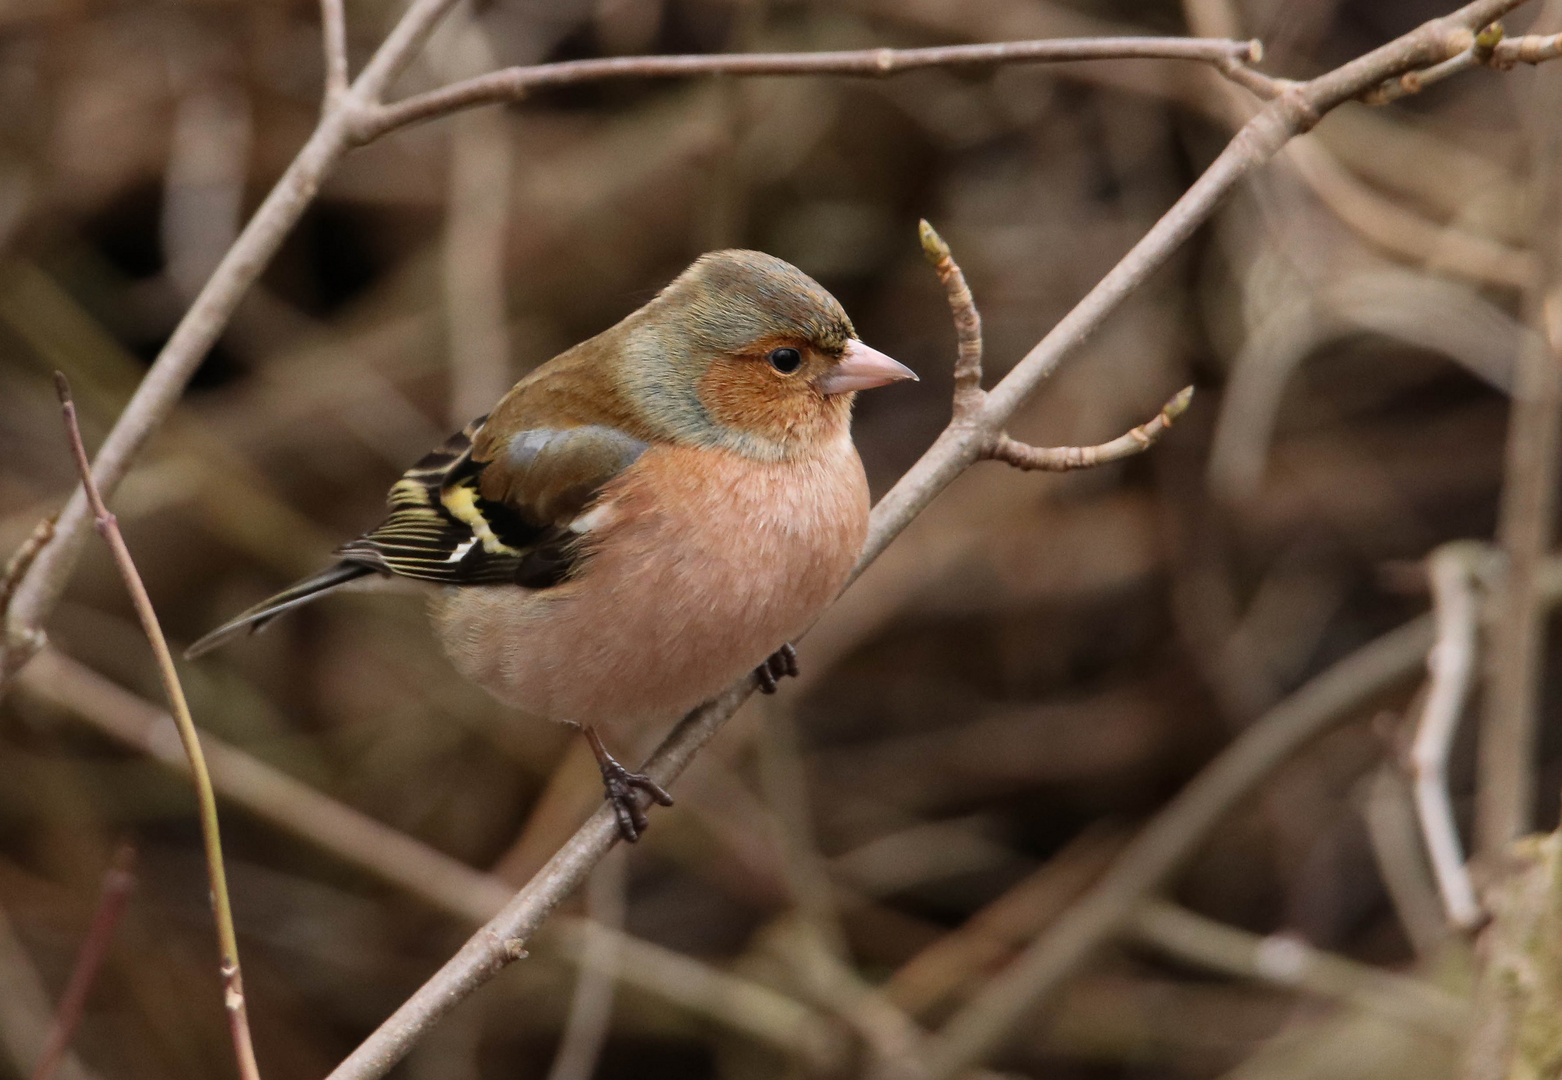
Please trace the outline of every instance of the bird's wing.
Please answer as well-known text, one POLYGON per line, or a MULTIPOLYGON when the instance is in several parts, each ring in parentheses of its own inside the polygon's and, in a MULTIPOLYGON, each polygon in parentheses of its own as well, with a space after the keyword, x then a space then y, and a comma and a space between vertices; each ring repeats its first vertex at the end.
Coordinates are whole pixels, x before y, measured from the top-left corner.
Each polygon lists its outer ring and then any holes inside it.
POLYGON ((411 578, 448 584, 516 584, 543 589, 565 580, 582 557, 582 516, 606 483, 634 462, 648 444, 606 423, 527 427, 505 437, 483 429, 487 418, 479 418, 409 469, 389 492, 390 515, 378 528, 338 549, 337 554, 347 561, 411 578))

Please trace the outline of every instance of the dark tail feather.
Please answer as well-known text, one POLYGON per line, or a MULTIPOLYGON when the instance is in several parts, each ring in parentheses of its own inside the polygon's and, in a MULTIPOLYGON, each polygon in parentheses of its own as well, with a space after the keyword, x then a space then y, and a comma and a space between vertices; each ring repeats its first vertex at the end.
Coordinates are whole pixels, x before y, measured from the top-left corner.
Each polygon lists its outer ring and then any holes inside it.
POLYGON ((194 659, 218 647, 242 632, 254 632, 280 614, 307 603, 348 582, 376 572, 373 568, 358 563, 342 562, 321 572, 304 579, 246 611, 199 639, 185 650, 185 659, 194 659))

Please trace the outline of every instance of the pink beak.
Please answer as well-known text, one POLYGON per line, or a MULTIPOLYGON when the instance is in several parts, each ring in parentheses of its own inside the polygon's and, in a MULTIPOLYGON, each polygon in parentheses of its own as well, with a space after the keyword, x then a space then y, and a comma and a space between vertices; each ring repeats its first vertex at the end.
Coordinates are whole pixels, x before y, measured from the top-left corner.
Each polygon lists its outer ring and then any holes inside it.
POLYGON ((840 361, 816 383, 823 394, 830 395, 873 388, 904 380, 918 381, 918 377, 911 369, 856 339, 849 340, 840 361))

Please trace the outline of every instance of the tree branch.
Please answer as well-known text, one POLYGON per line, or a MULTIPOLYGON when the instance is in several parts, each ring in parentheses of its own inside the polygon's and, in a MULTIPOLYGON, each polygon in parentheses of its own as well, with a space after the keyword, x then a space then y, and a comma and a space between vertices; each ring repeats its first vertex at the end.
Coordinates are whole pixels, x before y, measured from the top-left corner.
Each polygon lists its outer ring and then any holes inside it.
POLYGON ((1016 440, 1002 432, 984 449, 982 456, 987 459, 1001 461, 1022 469, 1060 472, 1106 464, 1139 454, 1149 449, 1189 407, 1195 390, 1188 385, 1170 399, 1155 418, 1106 443, 1091 446, 1035 447, 1016 440))
POLYGON ((1208 62, 1227 74, 1261 58, 1263 49, 1258 41, 1156 37, 1104 37, 1004 42, 908 49, 881 48, 832 52, 687 55, 602 58, 507 68, 366 111, 357 132, 360 139, 367 142, 396 129, 476 106, 519 101, 534 90, 608 79, 645 78, 679 78, 720 75, 747 76, 837 75, 863 77, 882 77, 928 68, 1115 59, 1177 59, 1208 62))
POLYGON ((65 376, 56 372, 55 379, 69 442, 97 528, 108 544, 153 651, 160 676, 195 783, 206 861, 219 942, 220 970, 224 987, 224 1001, 241 1080, 260 1080, 248 1024, 241 969, 222 854, 215 797, 200 742, 170 652, 153 606, 112 513, 107 509, 94 479, 77 421, 75 408, 65 376))
POLYGON ((325 67, 325 100, 327 109, 338 99, 346 94, 349 88, 349 76, 346 35, 344 0, 321 0, 322 39, 325 67))

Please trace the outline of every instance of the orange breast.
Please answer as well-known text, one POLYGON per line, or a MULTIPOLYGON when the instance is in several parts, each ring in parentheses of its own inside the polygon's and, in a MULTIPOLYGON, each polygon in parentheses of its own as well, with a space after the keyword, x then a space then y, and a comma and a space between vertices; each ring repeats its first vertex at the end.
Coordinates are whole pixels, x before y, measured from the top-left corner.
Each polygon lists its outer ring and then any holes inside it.
POLYGON ((558 588, 538 592, 507 586, 449 590, 435 605, 436 624, 457 667, 508 704, 552 720, 600 726, 618 735, 620 746, 651 725, 662 731, 669 722, 716 693, 809 625, 837 594, 859 553, 866 533, 868 496, 861 464, 845 432, 808 459, 764 464, 724 451, 653 447, 603 493, 604 524, 593 530, 595 552, 578 579, 558 588))

